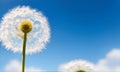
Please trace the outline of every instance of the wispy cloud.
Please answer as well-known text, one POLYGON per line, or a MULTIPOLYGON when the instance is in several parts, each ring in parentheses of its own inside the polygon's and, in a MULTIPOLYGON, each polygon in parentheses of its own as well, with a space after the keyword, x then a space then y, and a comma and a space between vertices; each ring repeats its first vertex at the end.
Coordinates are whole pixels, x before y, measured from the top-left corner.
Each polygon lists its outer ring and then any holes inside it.
POLYGON ((99 71, 103 71, 116 72, 120 71, 120 49, 115 48, 113 49, 109 52, 106 54, 105 58, 101 59, 97 62, 96 66, 99 71))
MULTIPOLYGON (((7 72, 21 72, 21 64, 18 60, 14 59, 15 60, 11 60, 8 64, 6 64, 4 71, 7 72)), ((42 69, 34 67, 26 67, 25 72, 46 72, 42 70, 42 69)))

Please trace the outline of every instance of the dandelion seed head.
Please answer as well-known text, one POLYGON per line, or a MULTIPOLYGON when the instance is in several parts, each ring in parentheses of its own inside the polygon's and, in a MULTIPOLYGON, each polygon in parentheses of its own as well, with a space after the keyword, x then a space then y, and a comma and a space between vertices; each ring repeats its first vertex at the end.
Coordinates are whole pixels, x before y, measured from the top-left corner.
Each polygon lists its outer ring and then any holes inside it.
POLYGON ((81 70, 77 70, 74 72, 85 72, 87 71, 81 70))
POLYGON ((95 72, 95 69, 93 68, 95 68, 93 64, 87 61, 83 60, 74 60, 72 61, 71 61, 67 63, 61 65, 59 69, 60 72, 95 72))
POLYGON ((46 17, 41 13, 43 12, 38 11, 35 9, 31 9, 30 7, 26 6, 19 6, 11 10, 3 16, 0 26, 0 40, 5 47, 6 48, 13 51, 14 52, 22 52, 22 45, 24 34, 25 30, 24 32, 24 26, 26 27, 27 24, 27 29, 29 29, 25 32, 29 32, 27 36, 26 50, 26 54, 30 54, 42 51, 44 49, 45 49, 46 44, 49 42, 50 36, 50 29, 48 24, 49 24, 46 17))

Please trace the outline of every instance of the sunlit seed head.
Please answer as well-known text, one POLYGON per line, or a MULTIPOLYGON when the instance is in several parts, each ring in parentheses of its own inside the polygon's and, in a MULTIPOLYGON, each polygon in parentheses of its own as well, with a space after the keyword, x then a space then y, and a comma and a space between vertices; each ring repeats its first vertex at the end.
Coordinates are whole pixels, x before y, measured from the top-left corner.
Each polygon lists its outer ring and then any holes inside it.
POLYGON ((3 16, 1 21, 0 24, 0 40, 5 47, 6 49, 11 50, 14 52, 22 52, 22 46, 21 44, 23 43, 24 33, 27 33, 26 52, 26 54, 31 54, 35 53, 40 52, 44 49, 45 49, 46 45, 49 41, 50 37, 50 29, 48 21, 46 17, 47 16, 44 16, 42 12, 35 9, 33 9, 28 6, 19 6, 17 7, 16 7, 12 9, 3 16))
POLYGON ((93 63, 89 62, 85 60, 81 60, 80 59, 76 60, 73 60, 67 63, 61 65, 59 69, 60 72, 95 72, 95 69, 93 68, 95 68, 93 63))
POLYGON ((84 70, 77 70, 74 72, 87 72, 84 70))
POLYGON ((26 20, 25 20, 20 23, 20 27, 21 31, 25 33, 29 33, 32 29, 32 23, 30 21, 26 20))

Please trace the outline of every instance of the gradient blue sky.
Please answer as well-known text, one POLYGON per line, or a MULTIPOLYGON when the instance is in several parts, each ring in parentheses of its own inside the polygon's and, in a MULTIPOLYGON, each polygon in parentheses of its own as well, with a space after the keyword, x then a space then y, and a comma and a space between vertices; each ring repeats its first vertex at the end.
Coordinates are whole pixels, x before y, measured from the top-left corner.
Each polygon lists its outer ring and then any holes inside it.
MULTIPOLYGON (((26 56, 26 66, 32 66, 39 67, 43 69, 53 71, 53 70, 57 70, 59 65, 65 62, 76 59, 83 59, 96 63, 99 59, 103 58, 106 54, 108 52, 113 48, 120 48, 120 1, 118 0, 0 0, 0 20, 2 19, 3 15, 9 11, 11 9, 17 6, 21 6, 26 5, 24 6, 29 6, 43 12, 43 13, 48 19, 50 25, 51 31, 51 36, 50 43, 47 44, 46 49, 39 53, 34 54, 26 56)), ((10 60, 15 59, 19 59, 17 60, 21 61, 21 54, 19 53, 13 53, 12 51, 8 50, 5 49, 0 42, 0 70, 2 71, 4 68, 5 64, 7 64, 10 60)))

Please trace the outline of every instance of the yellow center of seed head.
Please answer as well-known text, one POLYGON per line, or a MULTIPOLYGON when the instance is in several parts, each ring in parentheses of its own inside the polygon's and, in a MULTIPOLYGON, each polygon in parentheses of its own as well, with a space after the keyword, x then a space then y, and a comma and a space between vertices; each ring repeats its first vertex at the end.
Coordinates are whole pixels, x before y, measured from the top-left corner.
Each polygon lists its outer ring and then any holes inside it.
POLYGON ((26 20, 25 20, 20 23, 20 27, 21 31, 25 33, 29 33, 32 29, 32 23, 30 21, 26 20))
POLYGON ((85 72, 87 71, 81 70, 77 70, 74 72, 85 72))

